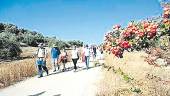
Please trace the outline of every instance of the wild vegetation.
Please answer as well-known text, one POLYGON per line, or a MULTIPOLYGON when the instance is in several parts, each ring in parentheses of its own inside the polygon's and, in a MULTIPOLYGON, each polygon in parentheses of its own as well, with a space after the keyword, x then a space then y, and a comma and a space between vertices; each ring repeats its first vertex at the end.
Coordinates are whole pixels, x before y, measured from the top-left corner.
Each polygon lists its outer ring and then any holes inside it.
POLYGON ((20 28, 18 28, 18 26, 11 24, 0 23, 0 59, 10 59, 19 57, 22 51, 21 52, 20 46, 27 46, 38 47, 36 46, 40 43, 45 43, 48 47, 52 47, 53 44, 55 44, 61 49, 67 47, 71 47, 73 45, 82 46, 83 44, 84 43, 78 40, 68 41, 60 40, 54 37, 47 37, 43 36, 40 32, 32 31, 26 29, 20 28))
POLYGON ((122 58, 123 56, 123 52, 124 50, 131 51, 136 50, 138 51, 148 49, 152 47, 159 47, 163 49, 165 49, 167 48, 169 44, 170 30, 170 5, 168 4, 164 4, 163 9, 163 15, 158 17, 148 19, 137 22, 135 21, 131 21, 126 28, 121 28, 121 25, 115 25, 110 32, 105 35, 105 40, 103 46, 105 50, 110 52, 114 54, 116 56, 122 58))
POLYGON ((169 96, 170 92, 169 81, 170 83, 169 74, 169 67, 170 62, 169 58, 170 48, 169 49, 170 43, 170 4, 164 2, 162 3, 163 9, 163 13, 161 16, 148 19, 140 21, 131 21, 126 28, 121 28, 121 25, 117 25, 113 26, 112 30, 108 32, 105 36, 105 40, 103 46, 105 50, 106 54, 106 64, 102 67, 106 70, 103 70, 104 76, 99 89, 98 96, 169 96))
MULTIPOLYGON (((10 61, 11 62, 1 61, 0 64, 0 89, 14 84, 19 81, 21 81, 33 76, 35 76, 37 73, 37 69, 35 63, 36 58, 32 58, 34 57, 30 58, 28 58, 20 60, 10 61)), ((31 57, 32 55, 37 49, 36 47, 25 47, 20 49, 25 52, 20 54, 22 55, 20 56, 25 57, 31 57)), ((47 66, 50 70, 52 65, 50 62, 50 58, 48 58, 47 61, 47 66)), ((48 47, 47 50, 49 51, 48 47)))

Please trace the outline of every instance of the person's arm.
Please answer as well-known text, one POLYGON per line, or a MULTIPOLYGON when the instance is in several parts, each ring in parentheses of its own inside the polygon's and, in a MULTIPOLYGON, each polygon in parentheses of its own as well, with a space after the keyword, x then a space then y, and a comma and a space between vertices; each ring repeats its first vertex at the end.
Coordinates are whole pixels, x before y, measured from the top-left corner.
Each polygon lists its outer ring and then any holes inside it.
POLYGON ((61 52, 59 48, 58 49, 59 54, 60 56, 61 52))
POLYGON ((77 51, 77 56, 79 60, 80 58, 80 53, 81 52, 77 51))
POLYGON ((68 56, 67 51, 66 53, 66 59, 68 56))
POLYGON ((51 48, 51 52, 50 55, 52 58, 53 54, 52 56, 53 52, 53 48, 51 48))
POLYGON ((48 52, 45 48, 45 61, 48 57, 48 52))
POLYGON ((34 57, 37 58, 38 56, 39 49, 38 48, 34 54, 34 57))

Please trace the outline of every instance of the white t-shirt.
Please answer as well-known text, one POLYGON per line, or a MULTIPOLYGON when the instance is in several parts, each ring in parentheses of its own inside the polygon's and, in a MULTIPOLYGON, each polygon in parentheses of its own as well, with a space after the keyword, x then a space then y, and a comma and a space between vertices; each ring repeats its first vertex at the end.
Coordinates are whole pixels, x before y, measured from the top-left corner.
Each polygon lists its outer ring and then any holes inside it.
POLYGON ((40 58, 46 57, 47 53, 47 50, 44 48, 39 48, 37 51, 37 56, 40 58))
POLYGON ((78 50, 76 49, 77 50, 72 50, 72 59, 77 59, 78 57, 78 50))
POLYGON ((100 50, 97 49, 96 51, 97 55, 96 53, 97 59, 101 59, 101 54, 100 50))
POLYGON ((86 48, 84 50, 85 56, 90 56, 90 49, 86 48))

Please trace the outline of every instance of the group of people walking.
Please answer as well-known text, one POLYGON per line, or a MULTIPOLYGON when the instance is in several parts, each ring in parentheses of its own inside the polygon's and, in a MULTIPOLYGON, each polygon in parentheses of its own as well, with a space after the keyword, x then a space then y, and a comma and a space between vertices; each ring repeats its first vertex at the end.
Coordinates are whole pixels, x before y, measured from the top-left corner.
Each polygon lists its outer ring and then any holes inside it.
MULTIPOLYGON (((70 56, 72 60, 74 68, 74 72, 77 72, 78 67, 77 66, 77 61, 81 59, 84 63, 85 61, 87 71, 89 68, 90 59, 92 56, 94 60, 99 59, 99 54, 101 58, 102 51, 97 49, 99 49, 99 47, 94 47, 94 46, 90 48, 88 45, 85 45, 81 51, 81 53, 78 47, 77 49, 77 46, 73 46, 72 50, 71 51, 71 56, 70 56)), ((50 54, 51 58, 51 62, 53 66, 53 72, 55 72, 60 69, 61 64, 60 64, 61 62, 63 66, 62 70, 63 72, 66 71, 66 64, 68 60, 68 54, 66 50, 64 48, 61 52, 60 50, 57 46, 53 45, 52 49, 51 47, 51 52, 50 54)), ((43 70, 45 71, 48 76, 49 74, 49 72, 47 67, 46 66, 46 62, 49 55, 47 53, 47 49, 45 48, 43 43, 41 43, 37 46, 39 46, 38 50, 36 52, 36 64, 38 71, 38 73, 39 77, 43 77, 43 70)))

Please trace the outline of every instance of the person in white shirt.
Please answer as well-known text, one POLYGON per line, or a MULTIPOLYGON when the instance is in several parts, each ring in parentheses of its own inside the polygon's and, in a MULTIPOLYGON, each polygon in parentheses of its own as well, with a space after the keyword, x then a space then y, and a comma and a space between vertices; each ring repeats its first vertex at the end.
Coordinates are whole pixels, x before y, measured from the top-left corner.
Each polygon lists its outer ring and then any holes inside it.
POLYGON ((97 53, 96 55, 96 59, 99 60, 101 59, 101 52, 99 48, 97 47, 96 53, 97 53))
POLYGON ((72 59, 74 66, 75 73, 77 69, 77 65, 76 65, 79 58, 78 50, 77 50, 76 46, 74 46, 72 52, 72 59))
POLYGON ((89 64, 90 54, 90 50, 87 44, 86 47, 84 50, 85 57, 86 69, 89 69, 89 64))
POLYGON ((47 50, 43 47, 43 43, 41 43, 37 46, 39 46, 38 50, 36 52, 37 57, 36 62, 37 67, 38 65, 38 71, 39 77, 43 77, 43 70, 42 70, 43 68, 46 72, 48 76, 48 70, 46 66, 47 50))

